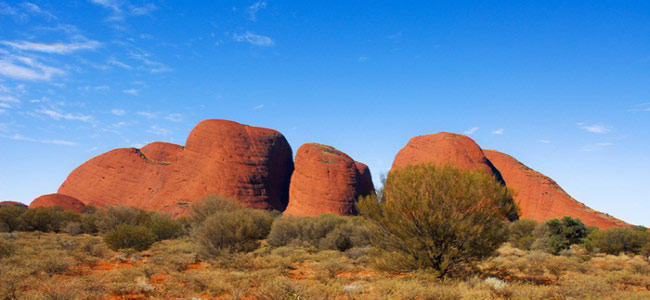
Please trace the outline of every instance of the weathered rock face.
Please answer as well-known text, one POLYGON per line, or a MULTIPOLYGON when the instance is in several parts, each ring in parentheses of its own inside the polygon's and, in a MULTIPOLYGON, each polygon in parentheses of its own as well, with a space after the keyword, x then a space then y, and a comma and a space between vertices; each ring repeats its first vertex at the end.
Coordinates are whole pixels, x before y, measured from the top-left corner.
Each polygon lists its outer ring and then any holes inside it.
POLYGON ((371 192, 367 181, 370 174, 368 168, 362 164, 358 164, 346 154, 332 147, 318 144, 311 143, 302 145, 296 154, 295 169, 291 179, 289 204, 284 214, 292 216, 317 216, 323 214, 353 215, 357 214, 354 204, 359 195, 367 195, 374 191, 374 187, 371 192), (357 165, 362 168, 363 175, 359 172, 357 165))
POLYGON ((569 216, 580 220, 587 225, 605 229, 620 226, 627 226, 627 223, 591 209, 575 200, 569 195, 553 180, 529 168, 509 155, 493 150, 485 150, 484 152, 487 157, 500 172, 505 180, 507 187, 515 192, 515 201, 519 207, 519 215, 521 219, 530 219, 542 222, 547 220, 569 216))
POLYGON ((493 175, 498 181, 503 182, 502 176, 499 172, 484 155, 480 147, 470 138, 466 136, 450 133, 442 132, 440 133, 415 137, 410 140, 405 147, 401 149, 395 158, 391 170, 403 167, 410 164, 421 163, 431 163, 437 165, 450 165, 469 170, 479 169, 493 175))
POLYGON ((235 122, 222 120, 207 120, 198 124, 189 135, 185 147, 167 143, 152 143, 139 150, 134 148, 116 149, 91 159, 73 171, 59 189, 59 192, 76 197, 85 203, 97 206, 126 205, 152 211, 164 211, 177 215, 185 211, 189 204, 211 195, 219 195, 232 197, 254 208, 283 210, 287 206, 289 181, 293 169, 292 150, 283 135, 273 130, 242 125, 235 122))
POLYGON ((83 202, 73 197, 63 194, 48 194, 39 197, 33 200, 29 206, 29 208, 48 207, 60 207, 67 210, 71 210, 79 213, 83 212, 85 206, 83 202))
POLYGON ((359 187, 359 194, 364 196, 369 195, 375 193, 375 190, 370 171, 367 165, 360 162, 355 162, 355 165, 359 173, 359 177, 358 181, 359 187))
POLYGON ((25 207, 26 209, 27 205, 20 202, 10 201, 4 201, 0 202, 0 207, 10 206, 25 207))

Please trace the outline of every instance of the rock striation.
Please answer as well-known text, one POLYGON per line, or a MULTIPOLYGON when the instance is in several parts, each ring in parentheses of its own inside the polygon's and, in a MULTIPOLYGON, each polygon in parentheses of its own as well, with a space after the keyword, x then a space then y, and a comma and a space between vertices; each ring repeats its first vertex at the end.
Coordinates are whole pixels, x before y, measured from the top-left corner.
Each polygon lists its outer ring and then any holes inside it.
POLYGON ((48 207, 61 207, 62 209, 76 211, 74 212, 81 213, 85 209, 85 204, 79 200, 73 197, 63 194, 48 194, 39 197, 33 200, 29 206, 29 208, 48 207))
POLYGON ((332 147, 313 143, 301 145, 297 152, 295 162, 295 169, 291 179, 289 204, 284 214, 291 216, 317 216, 323 214, 356 215, 355 202, 359 196, 365 196, 374 192, 368 166, 356 162, 346 154, 332 147))
POLYGON ((232 197, 252 208, 284 210, 288 201, 289 182, 293 169, 292 150, 284 136, 275 130, 249 126, 226 120, 206 120, 198 124, 188 136, 185 147, 168 143, 152 143, 140 149, 132 148, 115 149, 91 159, 74 170, 60 187, 58 192, 76 197, 85 203, 97 206, 126 205, 152 211, 163 211, 175 216, 183 213, 191 203, 212 195, 232 197))
POLYGON ((570 216, 580 220, 588 226, 593 226, 603 229, 629 225, 622 221, 605 214, 593 210, 574 199, 568 194, 552 179, 529 168, 511 156, 494 150, 484 150, 485 155, 500 172, 504 179, 508 188, 514 191, 514 198, 519 208, 519 215, 521 219, 529 219, 541 222, 565 216, 570 216))

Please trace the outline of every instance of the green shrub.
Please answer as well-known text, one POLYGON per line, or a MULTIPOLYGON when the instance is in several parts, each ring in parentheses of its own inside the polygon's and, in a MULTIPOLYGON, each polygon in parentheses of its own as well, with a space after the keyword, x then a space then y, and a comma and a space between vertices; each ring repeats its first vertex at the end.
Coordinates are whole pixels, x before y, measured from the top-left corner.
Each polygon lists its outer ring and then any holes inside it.
POLYGON ((0 207, 0 232, 12 232, 21 229, 23 223, 20 217, 26 210, 26 207, 10 206, 0 207))
POLYGON ((24 225, 25 230, 31 231, 52 232, 50 231, 58 232, 61 228, 63 222, 63 218, 60 212, 61 210, 57 208, 47 207, 40 207, 36 208, 31 208, 26 210, 20 217, 20 218, 24 225))
POLYGON ((92 234, 97 234, 99 231, 97 225, 99 218, 100 213, 94 212, 92 213, 86 213, 81 215, 80 222, 81 230, 83 233, 92 234))
POLYGON ((149 221, 147 222, 146 227, 150 229, 156 236, 157 241, 177 238, 181 236, 184 231, 182 225, 178 222, 172 219, 167 215, 156 214, 151 216, 149 221))
POLYGON ((197 225, 193 230, 192 236, 200 246, 203 253, 209 256, 216 256, 224 253, 243 252, 251 251, 257 248, 261 240, 267 236, 271 228, 273 222, 273 218, 267 211, 243 208, 230 211, 218 211, 209 216, 201 223, 197 225))
POLYGON ((546 251, 556 255, 562 251, 570 248, 571 245, 576 244, 582 244, 589 233, 589 229, 580 220, 574 219, 568 216, 566 216, 561 219, 553 219, 541 224, 536 229, 535 235, 539 238, 534 244, 533 248, 546 251))
POLYGON ((116 228, 106 233, 104 237, 104 241, 110 248, 114 250, 132 248, 138 251, 147 250, 156 240, 155 234, 151 232, 151 230, 144 226, 140 225, 135 226, 133 225, 122 224, 117 226, 116 228))
POLYGON ((358 204, 359 212, 372 223, 372 244, 382 251, 380 266, 397 271, 408 271, 416 269, 434 270, 441 277, 450 276, 456 271, 460 272, 475 261, 490 256, 507 238, 507 226, 504 222, 507 216, 515 209, 512 197, 508 190, 491 176, 479 171, 466 171, 450 166, 440 167, 430 164, 419 164, 392 171, 387 178, 383 199, 373 196, 363 198, 358 204))
POLYGON ((142 210, 133 207, 119 206, 113 206, 99 212, 98 217, 96 221, 96 225, 99 231, 103 233, 110 231, 116 228, 120 225, 130 225, 132 226, 143 225, 149 221, 149 214, 142 210))
POLYGON ((322 215, 318 217, 306 217, 302 218, 290 217, 281 217, 274 222, 267 240, 268 244, 274 247, 279 247, 294 244, 313 247, 323 250, 334 250, 345 251, 353 247, 363 247, 369 245, 369 232, 363 218, 332 215, 322 215))
POLYGON ((195 226, 201 224, 209 217, 215 213, 220 212, 231 211, 245 208, 242 204, 233 199, 225 197, 219 196, 209 196, 201 201, 196 203, 192 205, 188 215, 188 218, 192 226, 195 226))
POLYGON ((533 220, 520 220, 509 223, 509 228, 509 240, 513 245, 513 246, 523 250, 530 250, 533 243, 535 239, 534 231, 538 224, 539 223, 533 220))
POLYGON ((650 234, 645 227, 619 227, 601 231, 597 230, 590 233, 587 238, 585 244, 586 248, 591 251, 597 251, 617 255, 622 252, 636 254, 641 254, 643 247, 650 244, 650 234))

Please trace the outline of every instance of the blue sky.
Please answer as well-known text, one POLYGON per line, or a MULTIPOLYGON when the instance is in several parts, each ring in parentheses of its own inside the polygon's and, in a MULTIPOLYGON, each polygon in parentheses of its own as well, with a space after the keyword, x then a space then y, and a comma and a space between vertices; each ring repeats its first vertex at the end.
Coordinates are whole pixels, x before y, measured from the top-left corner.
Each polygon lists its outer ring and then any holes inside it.
POLYGON ((577 200, 629 222, 650 226, 650 3, 646 1, 408 1, 217 1, 189 4, 184 1, 85 0, 81 1, 0 1, 0 200, 15 200, 28 203, 38 195, 55 192, 71 170, 94 156, 118 147, 140 147, 155 140, 183 144, 191 128, 201 120, 215 118, 276 129, 285 135, 295 151, 303 142, 327 143, 368 164, 376 180, 389 169, 395 155, 412 136, 447 131, 467 134, 485 149, 498 149, 554 179, 577 200))

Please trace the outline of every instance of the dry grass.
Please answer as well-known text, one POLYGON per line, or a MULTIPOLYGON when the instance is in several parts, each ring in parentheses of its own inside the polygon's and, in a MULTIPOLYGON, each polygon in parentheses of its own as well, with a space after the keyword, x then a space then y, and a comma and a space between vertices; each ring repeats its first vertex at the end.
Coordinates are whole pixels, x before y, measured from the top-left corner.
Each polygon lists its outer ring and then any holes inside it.
POLYGON ((263 242, 261 247, 253 252, 227 255, 207 260, 200 256, 196 245, 187 238, 158 242, 148 251, 112 251, 105 246, 100 237, 85 235, 23 233, 2 234, 3 241, 11 243, 13 250, 11 255, 0 259, 0 299, 139 299, 152 298, 163 299, 199 297, 203 299, 650 299, 650 265, 645 258, 625 255, 588 255, 579 247, 575 247, 559 256, 555 256, 540 252, 519 250, 506 245, 500 248, 497 256, 485 261, 467 278, 440 280, 433 274, 417 272, 405 274, 392 274, 371 269, 368 264, 372 251, 368 248, 355 248, 344 252, 289 246, 274 248, 263 242))

